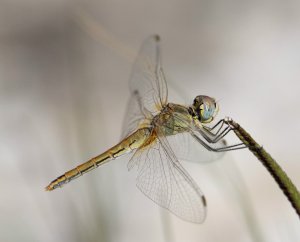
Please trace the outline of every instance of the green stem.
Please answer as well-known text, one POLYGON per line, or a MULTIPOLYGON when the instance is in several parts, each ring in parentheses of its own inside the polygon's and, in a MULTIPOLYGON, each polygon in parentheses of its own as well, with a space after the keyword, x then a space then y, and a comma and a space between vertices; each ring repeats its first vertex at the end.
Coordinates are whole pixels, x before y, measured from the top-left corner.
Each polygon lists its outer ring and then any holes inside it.
POLYGON ((266 152, 264 148, 256 143, 256 142, 239 124, 232 120, 226 120, 227 124, 232 127, 235 133, 238 137, 249 149, 262 163, 273 177, 290 202, 294 209, 300 218, 300 196, 299 192, 296 187, 284 171, 274 159, 266 152))

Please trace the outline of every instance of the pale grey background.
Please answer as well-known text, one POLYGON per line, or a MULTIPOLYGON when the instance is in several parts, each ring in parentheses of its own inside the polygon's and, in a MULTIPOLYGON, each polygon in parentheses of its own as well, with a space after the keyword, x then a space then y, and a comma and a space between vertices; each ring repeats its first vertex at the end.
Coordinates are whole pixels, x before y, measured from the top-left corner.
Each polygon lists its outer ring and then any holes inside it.
POLYGON ((127 173, 127 157, 111 162, 57 191, 48 193, 43 190, 50 181, 65 171, 98 154, 119 141, 126 104, 129 96, 128 79, 134 56, 142 41, 151 34, 156 33, 161 35, 163 42, 163 61, 169 85, 192 100, 196 95, 205 94, 220 99, 220 117, 231 116, 243 125, 280 163, 298 187, 300 187, 299 166, 300 148, 299 108, 300 44, 300 1, 138 1, 96 0, 81 1, 1 0, 0 5, 0 158, 0 241, 154 241, 300 241, 299 219, 273 180, 259 162, 247 150, 231 153, 218 162, 205 165, 190 163, 183 164, 201 187, 208 201, 208 217, 204 224, 196 225, 184 222, 157 206, 135 188, 135 172, 127 173))

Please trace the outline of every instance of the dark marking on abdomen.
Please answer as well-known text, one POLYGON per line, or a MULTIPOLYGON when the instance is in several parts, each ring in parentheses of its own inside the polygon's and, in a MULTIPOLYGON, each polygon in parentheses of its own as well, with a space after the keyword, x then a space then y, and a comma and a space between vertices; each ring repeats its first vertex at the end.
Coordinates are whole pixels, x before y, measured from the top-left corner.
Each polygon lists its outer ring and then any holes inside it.
POLYGON ((115 153, 112 153, 112 154, 115 159, 115 155, 116 155, 121 152, 125 150, 125 148, 123 148, 119 150, 115 153))

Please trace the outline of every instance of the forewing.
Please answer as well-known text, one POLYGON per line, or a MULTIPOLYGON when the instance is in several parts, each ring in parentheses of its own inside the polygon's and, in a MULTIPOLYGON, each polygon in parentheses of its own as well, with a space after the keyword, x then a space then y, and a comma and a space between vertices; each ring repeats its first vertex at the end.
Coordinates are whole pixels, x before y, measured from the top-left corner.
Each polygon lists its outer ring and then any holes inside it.
POLYGON ((206 213, 206 203, 202 192, 178 161, 170 147, 167 140, 163 136, 159 136, 150 146, 137 151, 129 162, 129 168, 131 168, 135 163, 138 167, 137 187, 148 197, 162 207, 167 209, 182 219, 190 222, 199 223, 204 221, 206 213))
POLYGON ((167 104, 167 86, 161 63, 160 48, 159 44, 160 40, 160 36, 154 35, 156 36, 151 36, 145 40, 140 49, 132 70, 132 72, 129 84, 131 93, 136 93, 136 95, 140 100, 142 110, 148 111, 153 114, 157 113, 163 106, 167 104))
POLYGON ((132 93, 132 94, 128 102, 124 120, 123 123, 122 135, 122 139, 126 137, 138 129, 138 128, 141 124, 146 122, 147 116, 146 118, 147 113, 143 113, 140 101, 136 94, 137 93, 132 93))
POLYGON ((124 138, 136 130, 141 123, 148 123, 144 120, 150 120, 154 115, 158 113, 163 106, 167 104, 167 86, 162 67, 161 66, 161 62, 159 42, 160 41, 159 36, 151 36, 145 40, 140 49, 137 57, 132 69, 131 77, 129 83, 131 95, 130 99, 128 103, 123 125, 122 139, 124 138))

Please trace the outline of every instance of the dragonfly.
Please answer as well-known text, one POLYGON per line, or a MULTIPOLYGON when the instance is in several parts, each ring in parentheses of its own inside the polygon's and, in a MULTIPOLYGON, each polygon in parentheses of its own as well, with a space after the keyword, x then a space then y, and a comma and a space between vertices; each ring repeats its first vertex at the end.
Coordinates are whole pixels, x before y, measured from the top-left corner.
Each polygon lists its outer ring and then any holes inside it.
POLYGON ((222 119, 212 126, 212 122, 219 110, 218 104, 214 98, 203 95, 196 96, 191 105, 182 105, 168 102, 168 88, 161 62, 160 38, 157 34, 149 37, 143 42, 133 67, 129 84, 131 93, 124 122, 124 129, 121 141, 111 148, 99 155, 66 172, 51 182, 45 189, 49 191, 56 189, 92 170, 110 161, 129 153, 133 153, 127 165, 129 170, 136 166, 138 171, 136 182, 138 188, 149 198, 162 207, 168 210, 183 220, 195 223, 201 223, 205 220, 207 203, 204 194, 182 165, 182 160, 198 161, 203 157, 209 161, 215 160, 221 157, 224 152, 244 148, 243 143, 228 146, 224 138, 233 128, 227 124, 226 120, 222 119), (202 148, 198 153, 197 148, 202 148))

